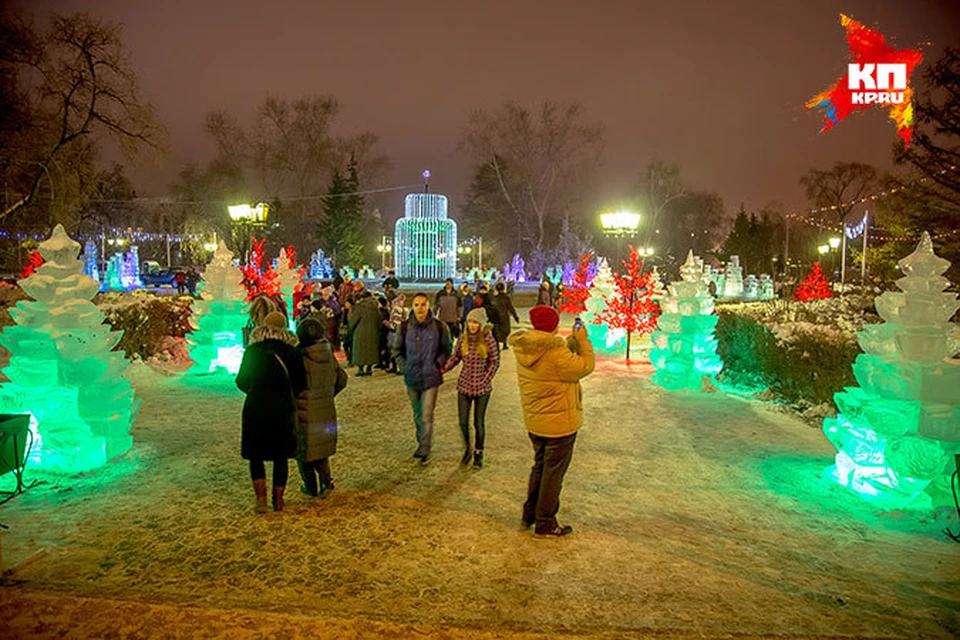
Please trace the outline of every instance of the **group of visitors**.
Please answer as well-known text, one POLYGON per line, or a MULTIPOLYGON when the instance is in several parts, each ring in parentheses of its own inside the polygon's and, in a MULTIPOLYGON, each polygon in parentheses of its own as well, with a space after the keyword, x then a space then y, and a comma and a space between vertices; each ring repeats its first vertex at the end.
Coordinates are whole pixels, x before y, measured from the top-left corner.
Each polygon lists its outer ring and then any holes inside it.
POLYGON ((187 293, 193 297, 196 293, 197 285, 202 279, 201 274, 193 267, 186 269, 177 269, 173 279, 177 289, 177 293, 181 295, 187 293))
POLYGON ((455 289, 451 280, 432 298, 425 293, 414 294, 410 312, 404 307, 405 298, 396 292, 386 305, 345 276, 335 295, 332 286, 320 289, 319 298, 302 307, 296 333, 289 332, 283 310, 267 296, 260 296, 251 303, 249 340, 236 385, 247 394, 243 409, 241 455, 248 460, 259 511, 267 510, 265 461, 273 461, 273 509, 282 511, 288 458, 296 458, 303 483, 301 491, 310 496, 322 496, 334 486, 328 458, 336 451, 337 425, 334 397, 346 386, 347 378, 335 355, 332 328, 340 326, 345 312, 350 345, 348 361, 358 367, 358 376, 370 375, 370 367, 382 362, 383 342, 378 327, 386 327, 388 358, 402 374, 412 412, 417 445, 413 455, 424 467, 430 462, 437 397, 445 375, 461 365, 457 380, 458 416, 464 448, 461 464, 482 469, 486 436, 486 413, 504 346, 514 348, 524 419, 535 454, 522 513, 523 528, 534 527, 538 536, 557 537, 573 531, 556 522, 560 490, 582 419, 582 401, 579 381, 594 369, 594 352, 583 328, 576 326, 568 339, 558 338, 559 314, 552 306, 535 306, 529 314, 533 329, 511 332, 510 319, 520 320, 501 282, 492 297, 484 283, 473 296, 468 286, 455 289), (334 298, 343 311, 338 319, 329 301, 334 298))

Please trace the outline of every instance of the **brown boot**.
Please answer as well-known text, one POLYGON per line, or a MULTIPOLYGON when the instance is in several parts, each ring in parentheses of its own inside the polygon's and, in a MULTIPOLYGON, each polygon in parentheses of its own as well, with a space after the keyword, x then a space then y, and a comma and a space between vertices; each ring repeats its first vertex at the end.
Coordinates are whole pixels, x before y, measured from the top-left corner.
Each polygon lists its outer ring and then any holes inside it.
POLYGON ((266 513, 268 509, 267 500, 266 479, 253 480, 253 486, 255 491, 257 502, 257 509, 258 513, 266 513))
POLYGON ((273 486, 273 507, 275 512, 283 511, 284 506, 284 501, 283 497, 285 486, 273 486))

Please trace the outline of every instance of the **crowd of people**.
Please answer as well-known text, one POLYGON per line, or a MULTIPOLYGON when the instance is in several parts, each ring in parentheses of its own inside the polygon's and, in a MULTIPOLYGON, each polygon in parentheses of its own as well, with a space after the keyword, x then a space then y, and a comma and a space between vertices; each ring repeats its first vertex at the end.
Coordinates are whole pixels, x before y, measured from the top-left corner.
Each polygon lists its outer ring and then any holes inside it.
POLYGON ((302 299, 294 312, 296 332, 290 331, 283 299, 262 294, 252 301, 244 337, 247 348, 235 383, 246 395, 242 415, 241 456, 248 461, 259 512, 267 511, 266 461, 272 462, 272 502, 274 511, 283 511, 288 459, 296 459, 302 482, 301 492, 319 498, 334 488, 330 459, 337 447, 337 414, 334 399, 347 385, 347 375, 336 354, 342 348, 344 363, 357 368, 356 377, 371 376, 374 366, 402 375, 412 414, 416 446, 413 456, 424 467, 431 459, 435 407, 444 376, 460 366, 456 384, 459 425, 464 448, 461 464, 482 470, 486 437, 486 412, 501 359, 501 350, 514 349, 523 414, 535 456, 521 517, 524 528, 535 527, 536 535, 555 538, 572 532, 556 520, 563 477, 569 465, 582 416, 580 380, 594 370, 594 352, 583 328, 577 326, 566 340, 557 336, 560 318, 552 299, 538 296, 538 304, 529 312, 533 329, 512 330, 511 320, 520 322, 505 283, 496 282, 492 296, 486 283, 478 283, 474 294, 465 282, 458 289, 450 279, 432 296, 420 291, 413 296, 410 310, 392 271, 378 294, 371 293, 364 284, 345 275, 302 299))

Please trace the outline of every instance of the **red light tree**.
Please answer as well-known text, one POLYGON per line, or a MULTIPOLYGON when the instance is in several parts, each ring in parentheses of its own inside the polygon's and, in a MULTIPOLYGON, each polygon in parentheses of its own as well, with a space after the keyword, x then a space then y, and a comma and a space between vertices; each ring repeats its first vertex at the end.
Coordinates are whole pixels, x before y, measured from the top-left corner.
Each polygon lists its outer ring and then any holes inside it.
POLYGON ((630 246, 630 254, 629 259, 621 262, 626 269, 626 274, 614 273, 616 291, 613 297, 607 301, 607 305, 600 317, 609 328, 621 328, 627 331, 626 357, 629 362, 630 340, 632 333, 649 334, 656 329, 658 317, 661 311, 659 305, 654 299, 655 283, 652 278, 652 272, 643 272, 643 259, 634 247, 630 246))
POLYGON ((593 257, 592 252, 585 255, 580 253, 580 261, 573 274, 573 279, 565 286, 560 299, 560 311, 576 315, 586 311, 585 301, 590 297, 590 291, 592 283, 592 277, 590 273, 590 268, 593 257))
POLYGON ((796 289, 793 295, 793 299, 803 302, 813 299, 822 299, 832 297, 832 290, 830 285, 823 273, 819 262, 814 262, 811 273, 804 279, 796 289))
POLYGON ((44 262, 44 258, 40 255, 39 250, 35 249, 28 256, 28 264, 24 266, 19 278, 19 279, 23 279, 33 274, 39 266, 40 267, 44 262))
POLYGON ((285 251, 288 261, 288 268, 296 270, 299 280, 294 289, 293 296, 293 308, 297 310, 302 299, 309 293, 309 288, 307 285, 307 278, 308 270, 305 265, 298 265, 296 258, 296 251, 292 245, 288 245, 285 251))
POLYGON ((261 293, 265 293, 272 297, 280 293, 280 283, 276 272, 270 265, 265 271, 262 269, 263 253, 264 238, 258 242, 253 239, 248 262, 242 267, 243 279, 242 283, 247 290, 247 300, 249 301, 261 293))

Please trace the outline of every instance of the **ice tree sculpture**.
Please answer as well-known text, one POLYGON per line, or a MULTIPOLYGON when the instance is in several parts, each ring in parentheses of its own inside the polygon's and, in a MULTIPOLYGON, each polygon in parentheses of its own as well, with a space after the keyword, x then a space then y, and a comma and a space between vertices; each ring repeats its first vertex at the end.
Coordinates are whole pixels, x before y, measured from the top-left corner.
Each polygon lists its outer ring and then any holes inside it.
POLYGON ((204 273, 204 280, 199 299, 193 302, 191 321, 195 330, 188 335, 187 341, 191 347, 190 356, 194 363, 188 374, 203 374, 224 371, 234 374, 238 373, 243 354, 243 328, 247 321, 246 308, 246 290, 242 284, 243 274, 233 263, 233 255, 221 239, 219 245, 204 273))
POLYGON ((581 317, 589 337, 595 348, 608 351, 619 350, 626 335, 626 331, 621 328, 609 328, 603 321, 603 313, 607 306, 607 301, 615 295, 616 283, 612 272, 605 259, 601 259, 598 266, 598 272, 591 284, 590 295, 584 302, 585 310, 581 317))
POLYGON ((302 287, 302 270, 295 264, 296 254, 289 246, 287 249, 281 248, 277 262, 276 273, 279 290, 287 304, 290 311, 290 323, 294 320, 294 313, 302 287))
POLYGON ((503 268, 504 278, 508 280, 512 279, 518 283, 527 281, 525 270, 525 264, 523 259, 519 254, 515 254, 512 259, 511 263, 505 263, 503 268))
POLYGON ((761 274, 759 282, 759 298, 762 300, 768 300, 775 297, 773 280, 772 280, 770 275, 766 274, 761 274))
POLYGON ((794 300, 805 302, 812 299, 819 299, 830 298, 832 295, 831 287, 823 273, 819 262, 814 262, 811 273, 804 279, 796 289, 793 295, 794 300))
POLYGON ((747 276, 744 286, 743 298, 748 301, 755 301, 760 298, 759 283, 755 275, 751 274, 747 276))
POLYGON ((333 279, 333 270, 330 258, 326 257, 322 248, 320 248, 311 256, 309 276, 311 280, 333 279))
POLYGON ((718 319, 714 312, 714 300, 703 281, 691 249, 686 261, 681 267, 681 280, 668 286, 668 293, 661 302, 662 312, 657 321, 657 328, 651 337, 654 347, 649 356, 656 371, 652 380, 669 391, 684 388, 701 390, 705 378, 711 379, 722 370, 723 364, 716 352, 717 342, 714 333, 718 319))
POLYGON ((838 417, 824 420, 823 431, 838 451, 828 471, 833 480, 888 508, 924 508, 949 498, 953 456, 960 453, 960 365, 950 358, 960 352, 960 327, 948 321, 960 306, 956 294, 944 291, 952 284, 943 275, 951 263, 935 255, 930 237, 925 231, 915 251, 897 264, 905 276, 896 282, 902 292, 886 292, 875 298, 876 308, 884 323, 864 326, 857 339, 864 352, 858 355, 852 369, 860 387, 849 387, 835 395, 838 417))
POLYGON ((123 374, 129 365, 122 352, 113 350, 123 335, 121 331, 112 331, 99 310, 91 301, 100 287, 96 281, 82 273, 83 265, 78 258, 80 245, 68 237, 62 226, 57 225, 49 239, 40 244, 40 252, 46 262, 19 284, 33 300, 20 302, 9 311, 16 325, 5 328, 0 336, 0 344, 11 352, 10 364, 2 371, 10 381, 0 389, 0 411, 11 413, 29 413, 33 415, 34 444, 29 460, 34 466, 53 472, 86 472, 131 449, 133 441, 129 431, 140 407, 130 383, 123 374))
POLYGON ((91 277, 96 281, 100 281, 98 262, 99 255, 97 245, 93 240, 89 240, 84 243, 83 260, 83 273, 91 277))
POLYGON ((744 291, 744 285, 743 281, 742 268, 740 264, 739 256, 733 254, 727 264, 725 271, 724 286, 722 290, 718 288, 718 294, 725 298, 742 298, 744 291))

